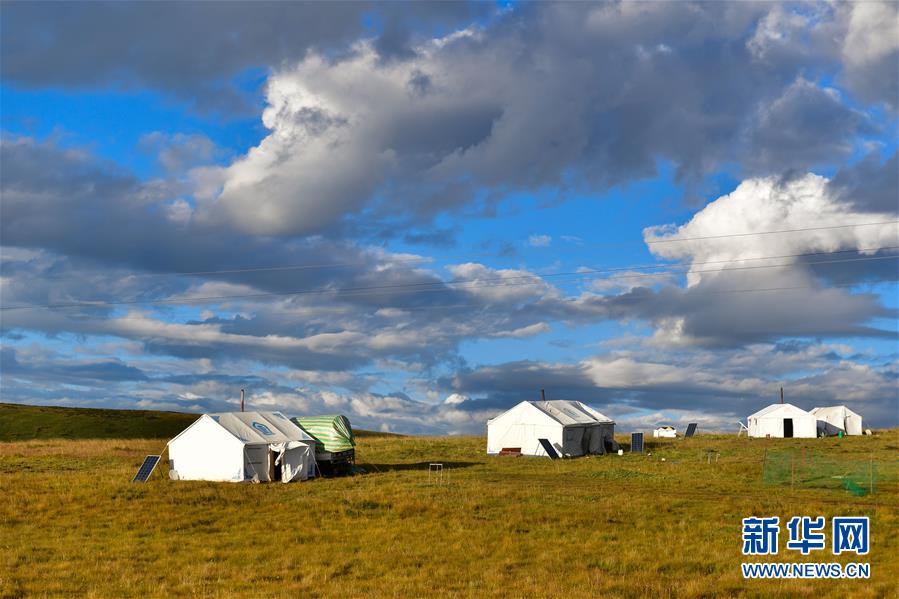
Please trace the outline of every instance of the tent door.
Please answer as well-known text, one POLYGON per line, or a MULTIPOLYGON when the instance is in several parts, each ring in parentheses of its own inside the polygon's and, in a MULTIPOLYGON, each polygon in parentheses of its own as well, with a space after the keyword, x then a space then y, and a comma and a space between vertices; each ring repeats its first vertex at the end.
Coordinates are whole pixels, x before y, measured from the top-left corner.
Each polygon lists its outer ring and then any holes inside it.
POLYGON ((283 471, 283 465, 282 461, 278 461, 280 454, 280 452, 270 450, 269 454, 270 476, 270 480, 278 482, 282 481, 283 471))
POLYGON ((793 438, 793 418, 785 418, 783 421, 784 438, 793 438))
POLYGON ((245 446, 246 469, 247 479, 256 477, 261 481, 267 481, 271 479, 270 466, 272 461, 269 457, 269 452, 267 447, 253 446, 245 446))

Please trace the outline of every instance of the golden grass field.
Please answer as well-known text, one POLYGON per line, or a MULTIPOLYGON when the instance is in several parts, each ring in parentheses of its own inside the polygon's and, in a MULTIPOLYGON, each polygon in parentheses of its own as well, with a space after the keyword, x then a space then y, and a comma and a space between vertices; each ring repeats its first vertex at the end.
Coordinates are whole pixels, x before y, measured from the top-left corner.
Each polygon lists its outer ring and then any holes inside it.
POLYGON ((899 430, 868 437, 803 440, 751 440, 729 436, 702 436, 688 440, 647 441, 652 456, 609 456, 553 461, 537 458, 487 458, 484 438, 360 437, 357 460, 369 474, 288 485, 171 482, 164 462, 146 485, 130 482, 144 455, 162 451, 163 440, 36 440, 0 443, 0 593, 3 597, 75 595, 93 597, 173 596, 328 597, 422 597, 456 595, 475 597, 899 597, 899 486, 881 481, 875 494, 857 498, 840 489, 812 489, 765 485, 760 480, 765 449, 806 446, 844 457, 895 462, 899 449, 899 430), (763 561, 870 561, 870 580, 757 581, 741 578, 741 518, 751 516, 790 516, 868 515, 871 519, 871 550, 869 556, 832 556, 829 549, 808 557, 783 548, 787 530, 782 529, 780 555, 763 561), (440 461, 448 467, 443 484, 428 481, 427 462, 440 461), (704 451, 710 447, 721 452, 718 464, 708 464, 704 451))

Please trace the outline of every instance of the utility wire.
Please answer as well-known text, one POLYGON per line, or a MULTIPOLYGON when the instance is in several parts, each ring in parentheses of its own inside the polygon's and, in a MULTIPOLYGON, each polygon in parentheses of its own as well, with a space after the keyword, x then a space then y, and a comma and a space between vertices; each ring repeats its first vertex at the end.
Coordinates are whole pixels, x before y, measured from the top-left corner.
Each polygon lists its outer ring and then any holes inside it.
MULTIPOLYGON (((254 267, 199 271, 137 273, 128 275, 129 278, 159 277, 172 276, 210 276, 224 274, 242 274, 258 272, 271 272, 336 268, 345 268, 357 266, 369 266, 378 259, 376 255, 372 261, 339 262, 331 263, 254 267)), ((850 224, 768 231, 748 232, 698 237, 661 239, 645 241, 646 245, 737 237, 788 233, 892 224, 899 224, 899 220, 878 222, 850 224)), ((406 258, 398 258, 391 260, 389 264, 419 263, 432 262, 434 258, 415 256, 406 258)), ((586 247, 623 244, 581 243, 577 247, 586 247)), ((463 260, 475 256, 495 256, 490 252, 482 252, 462 257, 463 260)), ((448 256, 443 258, 460 258, 448 256)))
MULTIPOLYGON (((822 289, 818 286, 806 285, 797 286, 783 286, 763 288, 739 288, 696 292, 690 295, 694 298, 717 295, 752 293, 761 293, 783 291, 815 289, 822 289)), ((479 308, 483 310, 489 307, 482 303, 465 302, 467 303, 442 304, 435 304, 426 306, 394 307, 386 307, 404 313, 420 311, 429 311, 433 312, 439 310, 479 308)), ((623 295, 614 297, 604 296, 594 296, 599 300, 614 300, 615 304, 645 301, 652 298, 645 295, 623 295)), ((148 316, 120 316, 109 319, 116 322, 124 321, 147 320, 148 316)), ((844 288, 855 287, 859 283, 832 284, 827 288, 844 288)), ((577 304, 577 299, 562 300, 562 304, 577 304)), ((192 325, 208 324, 201 322, 196 322, 192 325)), ((0 330, 5 328, 0 321, 0 330)), ((525 285, 523 282, 515 285, 525 285)))
MULTIPOLYGON (((509 281, 526 280, 516 285, 543 285, 547 278, 592 276, 614 270, 582 269, 574 272, 553 273, 542 275, 531 274, 508 277, 495 277, 476 279, 459 279, 455 280, 331 289, 325 288, 280 292, 264 292, 258 293, 164 299, 156 300, 90 301, 0 307, 2 311, 29 309, 52 309, 82 307, 96 307, 143 304, 151 305, 166 304, 190 304, 223 300, 254 299, 279 296, 295 296, 321 294, 333 294, 340 297, 367 295, 390 292, 397 293, 428 292, 478 288, 516 286, 509 281)), ((650 277, 688 272, 694 274, 772 268, 785 268, 843 263, 896 259, 898 255, 833 260, 767 265, 755 265, 703 270, 692 270, 692 265, 686 270, 673 270, 614 276, 608 277, 604 280, 650 277)), ((831 254, 860 251, 875 251, 898 248, 890 247, 838 251, 831 254)), ((823 253, 785 255, 774 257, 756 258, 752 260, 819 255, 823 253)), ((725 261, 713 261, 714 263, 742 261, 737 259, 725 261)))
POLYGON ((653 240, 644 242, 650 245, 655 244, 690 241, 716 239, 734 237, 740 237, 756 235, 764 235, 811 231, 854 227, 871 226, 891 224, 899 223, 899 220, 886 221, 869 223, 862 223, 826 226, 790 229, 771 231, 737 233, 697 237, 683 238, 674 238, 653 240))

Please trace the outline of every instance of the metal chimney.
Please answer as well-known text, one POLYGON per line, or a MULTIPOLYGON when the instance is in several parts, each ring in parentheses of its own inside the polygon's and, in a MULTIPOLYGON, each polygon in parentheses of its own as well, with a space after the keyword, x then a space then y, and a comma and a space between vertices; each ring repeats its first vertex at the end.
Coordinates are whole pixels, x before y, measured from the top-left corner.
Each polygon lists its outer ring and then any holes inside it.
POLYGON ((241 388, 240 391, 240 411, 244 413, 245 399, 245 389, 241 388))
POLYGON ((545 394, 545 390, 543 389, 541 389, 541 399, 542 401, 546 401, 545 394))

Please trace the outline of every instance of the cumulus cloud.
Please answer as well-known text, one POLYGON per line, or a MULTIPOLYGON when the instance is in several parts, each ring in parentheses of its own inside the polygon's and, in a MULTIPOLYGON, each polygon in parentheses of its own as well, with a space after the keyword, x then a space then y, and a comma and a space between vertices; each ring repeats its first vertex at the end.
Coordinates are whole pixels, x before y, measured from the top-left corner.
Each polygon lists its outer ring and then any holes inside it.
POLYGON ((383 54, 403 54, 414 42, 413 27, 440 28, 461 26, 492 11, 486 4, 447 2, 438 3, 344 2, 335 3, 262 1, 249 3, 236 2, 221 6, 198 2, 157 4, 102 2, 76 2, 54 7, 38 3, 13 3, 6 7, 1 25, 0 68, 4 81, 27 87, 99 88, 113 86, 129 89, 142 86, 160 90, 192 103, 202 110, 247 113, 257 105, 251 95, 240 90, 240 77, 253 69, 264 69, 303 57, 310 48, 338 53, 361 35, 377 36, 373 30, 366 30, 365 21, 377 20, 384 26, 377 43, 383 54))
POLYGON ((854 139, 859 132, 874 133, 874 127, 864 113, 850 108, 845 104, 839 92, 835 88, 821 87, 800 77, 784 91, 782 95, 771 102, 760 107, 756 116, 756 122, 751 129, 752 143, 758 153, 747 157, 747 161, 759 172, 780 171, 832 163, 851 154, 855 148, 854 139))
MULTIPOLYGON (((697 4, 688 11, 670 4, 625 3, 621 5, 543 4, 512 12, 489 28, 476 27, 418 44, 411 54, 384 61, 375 44, 359 41, 348 54, 335 58, 314 52, 272 74, 267 84, 263 123, 270 132, 261 143, 227 167, 209 174, 217 183, 204 191, 202 216, 212 222, 223 221, 253 233, 283 235, 328 231, 361 217, 368 224, 382 216, 417 223, 466 208, 489 211, 505 191, 559 187, 561 196, 579 189, 595 190, 655 174, 659 159, 674 163, 679 180, 695 184, 717 169, 741 163, 745 175, 765 170, 834 165, 876 132, 867 112, 849 107, 839 91, 804 78, 805 69, 839 69, 838 58, 812 50, 834 33, 807 38, 796 34, 790 44, 806 44, 811 50, 774 61, 768 50, 760 61, 759 19, 787 10, 775 5, 697 4)), ((830 23, 843 17, 841 11, 823 11, 816 21, 830 23)))
POLYGON ((866 101, 882 102, 895 112, 899 98, 899 8, 895 2, 850 2, 850 13, 848 21, 848 28, 843 44, 842 53, 845 66, 845 76, 849 85, 866 101))
POLYGON ((841 169, 829 183, 829 192, 861 213, 872 213, 891 214, 894 219, 899 213, 899 163, 896 153, 883 162, 876 152, 872 152, 856 163, 841 169))
POLYGON ((678 227, 649 227, 644 232, 644 238, 654 254, 665 258, 690 260, 693 265, 687 277, 689 286, 718 277, 734 266, 798 263, 798 258, 779 258, 767 261, 752 260, 760 257, 854 250, 866 255, 875 254, 876 248, 898 246, 899 227, 891 213, 857 212, 851 204, 830 193, 829 180, 813 173, 784 181, 776 176, 745 180, 732 192, 708 204, 686 224, 678 227), (756 235, 751 233, 798 229, 791 233, 756 235))
POLYGON ((141 136, 139 146, 142 151, 155 155, 161 166, 166 170, 173 173, 179 173, 189 168, 210 162, 216 155, 216 146, 208 137, 202 134, 195 134, 189 135, 180 133, 168 134, 159 131, 155 131, 141 136))

